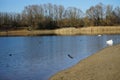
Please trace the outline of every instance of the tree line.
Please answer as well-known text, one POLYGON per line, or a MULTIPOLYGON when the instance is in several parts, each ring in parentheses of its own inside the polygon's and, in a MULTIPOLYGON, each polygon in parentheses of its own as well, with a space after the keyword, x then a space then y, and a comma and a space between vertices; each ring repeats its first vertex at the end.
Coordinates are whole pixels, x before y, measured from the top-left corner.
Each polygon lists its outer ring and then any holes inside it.
POLYGON ((120 6, 114 7, 111 5, 105 5, 101 3, 98 4, 94 6, 92 6, 88 9, 87 9, 85 13, 80 9, 75 7, 71 7, 65 8, 65 7, 61 5, 57 5, 49 3, 48 4, 32 5, 26 6, 22 12, 20 13, 16 13, 0 12, 0 29, 14 29, 21 28, 25 27, 29 29, 52 29, 68 27, 75 27, 80 28, 78 27, 95 26, 113 26, 120 25, 120 6))

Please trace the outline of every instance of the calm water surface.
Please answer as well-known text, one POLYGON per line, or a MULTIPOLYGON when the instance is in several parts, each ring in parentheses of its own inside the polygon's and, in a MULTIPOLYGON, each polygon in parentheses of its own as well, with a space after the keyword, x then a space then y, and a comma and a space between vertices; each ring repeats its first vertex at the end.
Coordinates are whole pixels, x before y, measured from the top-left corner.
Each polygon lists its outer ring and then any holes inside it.
POLYGON ((69 67, 70 67, 78 62, 82 59, 87 57, 96 52, 106 47, 106 41, 112 39, 114 43, 115 44, 116 44, 120 43, 120 35, 105 35, 100 37, 96 36, 48 36, 30 37, 0 37, 0 80, 48 80, 50 76, 61 70, 65 69, 69 67))

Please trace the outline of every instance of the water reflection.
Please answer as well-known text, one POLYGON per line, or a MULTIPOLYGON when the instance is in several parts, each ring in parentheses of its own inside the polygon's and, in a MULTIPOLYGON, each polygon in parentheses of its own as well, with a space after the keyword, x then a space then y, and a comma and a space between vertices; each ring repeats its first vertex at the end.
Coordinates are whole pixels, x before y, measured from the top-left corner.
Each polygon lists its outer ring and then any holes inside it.
POLYGON ((120 35, 105 35, 103 36, 61 36, 50 36, 32 37, 0 37, 0 80, 42 80, 48 80, 48 78, 56 72, 71 66, 75 64, 80 60, 98 51, 107 46, 106 43, 107 40, 111 39, 115 42, 113 43, 116 44, 120 43, 120 35), (72 59, 67 55, 69 55, 74 58, 72 58, 72 59))

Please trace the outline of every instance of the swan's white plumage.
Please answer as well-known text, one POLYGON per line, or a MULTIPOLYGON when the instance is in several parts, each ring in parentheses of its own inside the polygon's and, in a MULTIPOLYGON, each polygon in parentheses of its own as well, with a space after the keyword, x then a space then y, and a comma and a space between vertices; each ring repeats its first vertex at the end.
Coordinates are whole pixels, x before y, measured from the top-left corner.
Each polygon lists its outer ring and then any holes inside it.
POLYGON ((113 44, 113 40, 112 39, 107 41, 106 42, 107 45, 112 46, 113 44))
POLYGON ((98 35, 99 38, 101 35, 98 35))

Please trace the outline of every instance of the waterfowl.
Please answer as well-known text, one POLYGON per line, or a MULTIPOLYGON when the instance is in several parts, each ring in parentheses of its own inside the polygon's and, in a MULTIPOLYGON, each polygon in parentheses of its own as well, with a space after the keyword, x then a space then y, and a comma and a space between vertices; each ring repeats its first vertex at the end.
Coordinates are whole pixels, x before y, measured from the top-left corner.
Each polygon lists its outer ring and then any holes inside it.
POLYGON ((113 40, 112 39, 107 41, 106 42, 107 45, 112 46, 113 44, 113 40))

